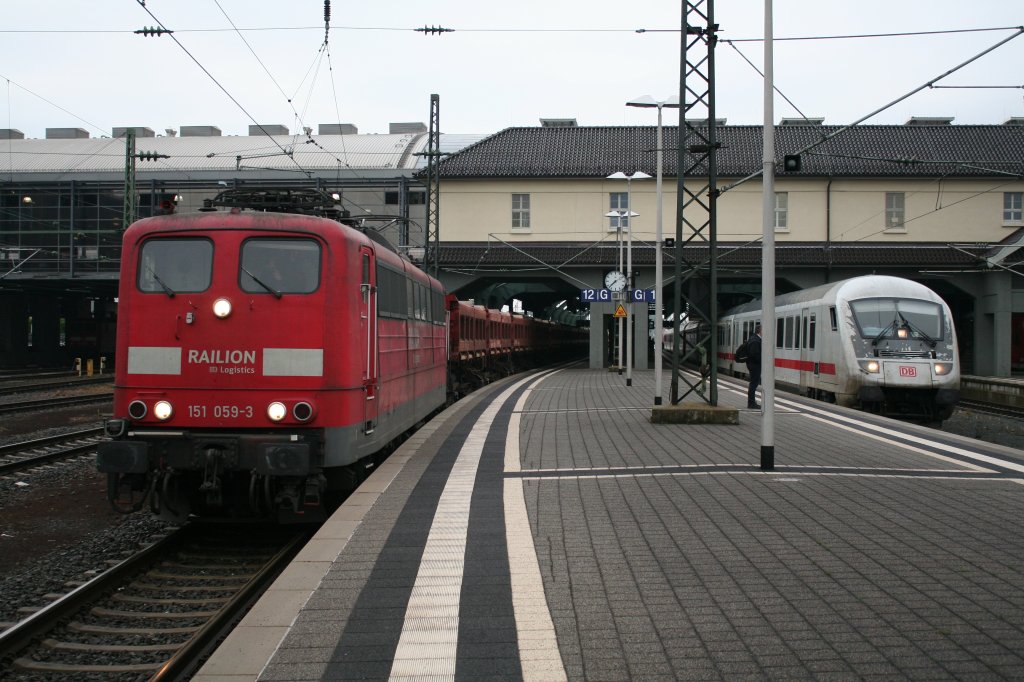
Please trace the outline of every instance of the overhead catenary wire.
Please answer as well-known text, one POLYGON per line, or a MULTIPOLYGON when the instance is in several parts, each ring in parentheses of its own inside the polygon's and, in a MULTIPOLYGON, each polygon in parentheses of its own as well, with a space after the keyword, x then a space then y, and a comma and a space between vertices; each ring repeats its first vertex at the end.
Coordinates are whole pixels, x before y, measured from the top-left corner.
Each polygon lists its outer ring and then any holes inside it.
MULTIPOLYGON (((62 106, 55 103, 5 76, 0 73, 0 78, 4 79, 8 84, 8 88, 12 85, 18 88, 79 121, 87 125, 95 131, 98 131, 100 134, 109 136, 111 131, 88 121, 72 112, 62 106)), ((8 101, 8 118, 10 121, 10 105, 8 101)))
MULTIPOLYGON (((1017 29, 1021 26, 1000 26, 954 29, 941 29, 929 31, 901 31, 897 32, 776 37, 774 41, 810 41, 911 37, 1001 31, 1017 29)), ((679 28, 576 28, 572 27, 550 28, 509 28, 466 27, 449 29, 444 32, 476 33, 679 33, 679 28)), ((176 33, 211 33, 237 31, 254 32, 285 31, 315 31, 324 30, 325 26, 271 26, 265 27, 221 28, 175 28, 176 33)), ((94 33, 107 34, 130 33, 130 30, 107 29, 0 29, 0 34, 89 34, 94 33)), ((424 27, 339 25, 332 27, 336 31, 423 32, 424 27)), ((734 42, 762 42, 762 37, 728 39, 734 42)))
MULTIPOLYGON (((147 7, 144 0, 137 0, 138 3, 160 27, 168 31, 168 35, 186 54, 241 111, 267 136, 280 151, 292 161, 298 171, 312 179, 313 174, 310 170, 302 166, 294 157, 293 152, 283 146, 272 136, 265 129, 227 89, 166 27, 147 7)), ((276 85, 276 81, 237 28, 235 30, 276 85)), ((346 163, 314 140, 307 131, 307 142, 313 144, 332 156, 341 164, 346 163)), ((278 85, 278 88, 289 104, 301 123, 303 118, 295 111, 293 104, 293 98, 289 98, 278 85)), ((370 210, 343 196, 341 200, 346 201, 354 207, 365 212, 370 210)), ((325 19, 329 20, 329 0, 325 0, 325 19)), ((234 27, 234 23, 217 2, 218 7, 234 27)), ((310 97, 311 95, 315 76, 310 85, 310 97)))
MULTIPOLYGON (((219 81, 178 39, 171 31, 168 35, 185 53, 211 80, 236 106, 241 111, 256 125, 262 127, 254 117, 249 112, 219 81)), ((285 154, 289 156, 295 165, 303 171, 308 177, 312 178, 312 173, 301 166, 272 136, 268 136, 281 150, 285 154)), ((136 0, 138 4, 142 7, 159 26, 167 31, 167 28, 146 5, 144 0, 136 0)))
MULTIPOLYGON (((330 156, 337 162, 339 170, 342 166, 352 171, 351 164, 342 159, 315 140, 305 123, 304 116, 311 101, 320 68, 326 56, 336 111, 338 113, 337 92, 333 78, 333 67, 330 62, 329 39, 330 19, 331 13, 330 0, 324 0, 324 40, 317 52, 316 57, 297 87, 294 95, 288 96, 280 86, 262 60, 237 28, 235 30, 285 99, 306 138, 305 144, 311 144, 330 156), (303 84, 309 79, 309 88, 302 114, 294 108, 294 100, 303 84)), ((363 212, 370 212, 370 210, 342 194, 340 200, 363 212)), ((234 28, 234 23, 217 1, 217 5, 234 28)), ((293 151, 299 137, 297 131, 293 136, 293 151)), ((347 157, 344 139, 342 135, 342 155, 347 157)), ((255 166, 243 166, 247 169, 263 169, 255 166)), ((259 126, 262 133, 267 134, 263 127, 259 126)), ((337 117, 340 124, 340 111, 337 117)), ((363 178, 356 173, 356 177, 363 178)))
MULTIPOLYGON (((917 93, 932 86, 940 80, 947 77, 1024 34, 1024 26, 1012 27, 1014 33, 992 45, 936 77, 852 122, 828 134, 822 135, 819 139, 790 154, 798 155, 806 153, 820 146, 855 127, 867 120, 905 100, 917 93)), ((725 193, 746 182, 758 177, 763 173, 763 169, 759 169, 735 182, 720 188, 720 193, 725 193)))

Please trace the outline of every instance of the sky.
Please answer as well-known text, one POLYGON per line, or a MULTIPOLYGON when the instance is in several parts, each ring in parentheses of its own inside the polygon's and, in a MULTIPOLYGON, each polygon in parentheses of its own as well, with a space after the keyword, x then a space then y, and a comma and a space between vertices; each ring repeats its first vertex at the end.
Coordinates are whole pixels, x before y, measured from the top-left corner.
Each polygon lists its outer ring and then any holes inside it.
MULTIPOLYGON (((647 94, 659 100, 678 93, 680 2, 645 0, 518 0, 514 4, 479 0, 378 0, 356 3, 332 0, 329 32, 324 30, 324 0, 55 0, 40 2, 5 0, 0 37, 0 127, 21 130, 27 138, 43 138, 47 127, 85 128, 93 137, 110 134, 112 127, 145 126, 160 134, 182 126, 215 125, 226 135, 244 135, 253 123, 286 125, 292 132, 326 123, 352 123, 363 133, 387 133, 390 122, 429 122, 431 93, 439 95, 439 127, 443 133, 489 134, 511 126, 537 126, 541 118, 575 118, 580 125, 654 125, 654 112, 625 106, 625 102, 647 94), (161 24, 175 33, 147 38, 133 31, 161 24), (414 31, 425 26, 454 29, 437 35, 414 31)), ((774 121, 787 117, 824 118, 826 124, 849 124, 891 103, 1011 37, 1024 22, 1023 0, 774 0, 774 81, 777 87, 774 121), (781 39, 923 32, 937 34, 804 40, 781 39)), ((953 117, 958 124, 998 124, 1024 113, 1024 38, 1019 35, 934 84, 957 88, 927 88, 865 120, 870 124, 903 124, 912 116, 953 117)), ((732 124, 762 124, 764 0, 716 0, 714 9, 721 42, 715 52, 717 116, 732 124)), ((676 124, 676 113, 666 112, 665 124, 676 124)), ((688 115, 697 119, 708 114, 698 108, 688 115)))

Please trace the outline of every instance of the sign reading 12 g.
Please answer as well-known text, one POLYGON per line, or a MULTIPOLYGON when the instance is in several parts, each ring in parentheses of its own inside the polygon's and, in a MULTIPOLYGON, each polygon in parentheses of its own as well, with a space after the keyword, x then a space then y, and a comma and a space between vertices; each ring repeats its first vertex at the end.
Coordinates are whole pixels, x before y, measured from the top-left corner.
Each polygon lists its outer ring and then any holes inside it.
MULTIPOLYGON (((580 293, 580 300, 585 303, 594 302, 607 302, 613 300, 613 292, 608 289, 582 289, 580 293)), ((655 300, 655 293, 653 289, 635 289, 624 292, 626 301, 637 302, 644 302, 653 303, 655 300)))

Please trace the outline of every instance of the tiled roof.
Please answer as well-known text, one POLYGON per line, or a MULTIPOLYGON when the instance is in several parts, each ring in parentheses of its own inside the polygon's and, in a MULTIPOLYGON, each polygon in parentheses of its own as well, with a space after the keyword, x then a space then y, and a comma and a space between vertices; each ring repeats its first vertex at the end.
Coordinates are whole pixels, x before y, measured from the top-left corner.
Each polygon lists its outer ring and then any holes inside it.
MULTIPOLYGON (((1024 125, 861 125, 839 133, 843 126, 789 125, 775 127, 777 172, 780 177, 846 176, 851 177, 971 177, 1024 175, 1024 125), (798 152, 835 133, 834 137, 802 155, 802 170, 794 173, 781 171, 783 156, 798 152)), ((655 175, 656 126, 629 127, 507 128, 443 160, 439 166, 441 178, 597 178, 619 171, 629 173, 639 170, 655 175)), ((719 177, 743 177, 762 168, 762 126, 722 126, 715 129, 720 148, 717 157, 719 177)), ((664 127, 664 176, 677 176, 678 127, 664 127)), ((686 174, 707 174, 706 166, 691 167, 698 157, 688 154, 686 174)), ((705 142, 691 135, 687 147, 705 142)), ((698 128, 701 135, 707 135, 707 128, 698 128)))
MULTIPOLYGON (((794 243, 776 244, 775 252, 776 264, 781 267, 819 267, 823 266, 916 268, 921 267, 953 267, 974 268, 983 264, 988 244, 951 245, 932 243, 878 243, 834 244, 830 247, 820 243, 794 243)), ((485 269, 497 267, 537 266, 539 262, 564 268, 604 266, 612 267, 618 264, 619 253, 617 245, 567 242, 518 242, 513 245, 478 242, 441 242, 438 264, 449 269, 485 269)), ((717 251, 720 267, 761 267, 761 245, 720 243, 717 251)), ((655 248, 651 245, 633 243, 632 250, 633 267, 652 267, 655 261, 655 248)), ((703 264, 709 255, 707 246, 683 246, 683 261, 691 265, 703 264)), ((675 248, 663 250, 665 268, 674 268, 675 248)))

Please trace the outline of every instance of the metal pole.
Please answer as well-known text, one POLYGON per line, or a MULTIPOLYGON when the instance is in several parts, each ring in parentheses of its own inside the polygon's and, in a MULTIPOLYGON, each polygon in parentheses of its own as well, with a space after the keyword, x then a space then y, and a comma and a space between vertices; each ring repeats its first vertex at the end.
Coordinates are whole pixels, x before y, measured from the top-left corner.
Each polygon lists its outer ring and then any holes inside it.
POLYGON ((775 163, 773 109, 773 43, 772 0, 765 0, 764 19, 764 89, 763 164, 764 173, 763 190, 762 295, 762 363, 763 409, 760 466, 762 470, 774 470, 774 421, 775 311, 774 211, 774 167, 775 163))
POLYGON ((663 366, 662 355, 663 341, 662 337, 663 325, 663 306, 662 297, 663 263, 662 247, 663 237, 663 224, 662 149, 663 143, 662 112, 663 106, 660 102, 657 107, 656 152, 656 219, 655 282, 654 292, 655 300, 654 361, 655 392, 654 397, 655 406, 662 405, 662 382, 663 366))
POLYGON ((632 324, 633 320, 632 312, 633 308, 633 302, 631 296, 633 285, 633 276, 631 250, 632 246, 632 220, 634 213, 632 209, 631 192, 631 175, 627 180, 627 225, 628 229, 627 242, 627 282, 626 289, 627 293, 626 312, 626 383, 627 387, 632 387, 633 346, 632 342, 633 332, 632 324))
MULTIPOLYGON (((619 317, 618 320, 618 372, 621 376, 624 366, 624 318, 619 317)), ((618 272, 624 273, 623 260, 622 223, 623 218, 620 211, 617 227, 617 233, 619 250, 618 257, 618 272)))
POLYGON ((673 316, 672 327, 673 333, 670 390, 670 404, 675 405, 679 402, 680 344, 680 319, 682 312, 682 283, 683 229, 685 196, 686 147, 688 133, 685 121, 685 113, 687 109, 686 88, 688 29, 688 3, 684 0, 681 12, 679 80, 678 91, 679 116, 677 138, 677 176, 676 187, 675 244, 673 274, 673 316))

